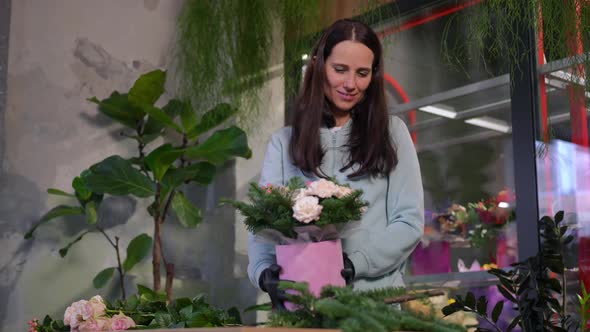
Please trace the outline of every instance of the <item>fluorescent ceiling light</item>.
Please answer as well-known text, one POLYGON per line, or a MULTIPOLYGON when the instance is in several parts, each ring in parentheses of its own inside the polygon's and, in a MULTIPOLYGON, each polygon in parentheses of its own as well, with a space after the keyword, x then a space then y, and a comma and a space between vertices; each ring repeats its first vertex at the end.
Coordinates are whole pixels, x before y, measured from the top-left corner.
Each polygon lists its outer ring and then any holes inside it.
POLYGON ((511 128, 506 121, 501 120, 497 119, 487 116, 483 116, 481 117, 477 117, 465 120, 464 122, 473 125, 500 132, 505 133, 511 133, 511 128))
POLYGON ((441 105, 440 104, 436 105, 431 105, 418 108, 421 111, 429 113, 448 118, 452 119, 456 119, 457 113, 450 107, 445 105, 441 105))

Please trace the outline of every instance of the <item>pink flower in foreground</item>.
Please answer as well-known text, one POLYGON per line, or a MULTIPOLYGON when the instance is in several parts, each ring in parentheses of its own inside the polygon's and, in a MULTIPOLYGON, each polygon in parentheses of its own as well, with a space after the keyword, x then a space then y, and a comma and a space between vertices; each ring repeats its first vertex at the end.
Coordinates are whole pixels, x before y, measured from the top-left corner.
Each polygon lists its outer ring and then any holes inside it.
POLYGON ((296 201, 293 207, 294 214, 293 215, 294 218, 303 223, 309 223, 315 220, 318 220, 321 212, 323 208, 319 203, 319 198, 311 196, 306 196, 296 201))
POLYGON ((317 196, 321 198, 327 198, 335 195, 338 191, 339 186, 332 182, 324 179, 319 180, 314 182, 309 185, 309 189, 312 195, 317 196))
POLYGON ((83 331, 105 331, 110 330, 112 329, 110 320, 106 317, 103 317, 99 318, 90 318, 81 323, 78 327, 78 331, 82 332, 83 331))
POLYGON ((126 330, 128 329, 136 326, 135 322, 131 318, 127 316, 122 313, 118 313, 120 314, 114 315, 111 319, 111 329, 116 331, 121 330, 126 330))
POLYGON ((99 317, 105 315, 106 311, 106 306, 104 303, 104 301, 100 295, 96 295, 89 300, 89 303, 93 310, 93 317, 99 317))
POLYGON ((73 329, 77 327, 81 322, 93 317, 94 313, 92 305, 88 301, 84 300, 79 301, 75 302, 70 306, 66 309, 64 316, 64 324, 69 326, 73 329))

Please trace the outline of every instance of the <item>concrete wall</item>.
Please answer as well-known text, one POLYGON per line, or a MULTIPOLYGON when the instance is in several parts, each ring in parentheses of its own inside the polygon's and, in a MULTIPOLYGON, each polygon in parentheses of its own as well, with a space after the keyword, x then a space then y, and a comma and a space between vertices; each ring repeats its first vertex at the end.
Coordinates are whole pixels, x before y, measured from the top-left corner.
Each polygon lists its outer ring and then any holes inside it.
MULTIPOLYGON (((60 318, 66 306, 76 300, 99 293, 112 299, 118 296, 116 281, 99 291, 92 288, 92 279, 100 270, 117 264, 114 252, 100 233, 89 234, 62 259, 57 251, 85 229, 84 220, 76 217, 60 219, 38 229, 34 240, 25 241, 22 234, 52 206, 71 203, 66 199, 47 195, 46 187, 70 189, 71 179, 88 166, 112 154, 128 155, 134 152, 134 145, 119 136, 120 127, 99 114, 94 106, 85 100, 90 96, 105 97, 114 90, 126 91, 140 74, 155 68, 164 68, 168 64, 176 16, 182 4, 182 0, 101 0, 17 0, 11 6, 6 109, 0 108, 0 244, 3 249, 0 256, 0 331, 22 331, 30 318, 49 314, 60 318)), ((176 264, 175 296, 193 296, 200 292, 207 292, 210 302, 223 306, 236 305, 241 309, 253 304, 258 295, 246 278, 246 233, 233 209, 217 207, 217 198, 243 195, 248 182, 257 180, 268 135, 283 124, 283 100, 282 77, 278 75, 270 81, 262 96, 262 109, 269 112, 249 136, 254 153, 252 160, 240 160, 225 167, 215 183, 206 188, 189 188, 188 196, 205 210, 205 223, 190 231, 167 222, 163 231, 165 250, 168 260, 176 264)), ((141 231, 151 234, 152 228, 145 201, 110 197, 101 207, 99 221, 112 236, 119 236, 124 246, 141 231)), ((128 292, 135 292, 134 283, 151 285, 151 263, 147 259, 127 277, 128 292)), ((4 91, 0 74, 0 102, 4 91)), ((279 46, 276 54, 280 58, 282 50, 279 46)))

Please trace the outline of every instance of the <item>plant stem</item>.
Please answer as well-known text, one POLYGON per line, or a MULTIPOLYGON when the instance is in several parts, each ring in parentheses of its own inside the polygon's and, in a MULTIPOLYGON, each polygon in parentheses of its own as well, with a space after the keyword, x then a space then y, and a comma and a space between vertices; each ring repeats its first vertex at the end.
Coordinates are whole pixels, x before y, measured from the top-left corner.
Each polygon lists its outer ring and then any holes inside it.
POLYGON ((122 267, 120 256, 119 245, 119 239, 116 235, 115 237, 115 241, 114 243, 102 227, 96 226, 96 227, 105 237, 111 245, 112 245, 116 252, 117 262, 118 264, 117 269, 119 273, 120 279, 120 284, 122 295, 122 299, 125 300, 126 298, 125 286, 124 281, 124 271, 122 267))
POLYGON ((115 235, 116 249, 118 268, 119 274, 123 301, 127 300, 126 299, 126 294, 124 284, 124 273, 121 262, 119 247, 119 237, 115 235))
POLYGON ((476 313, 475 314, 478 316, 482 318, 488 322, 491 326, 493 326, 496 331, 501 332, 503 331, 499 329, 494 322, 490 320, 487 316, 484 316, 480 314, 476 311, 466 306, 464 308, 465 311, 476 313))
POLYGON ((161 246, 160 237, 161 225, 160 218, 154 218, 154 241, 152 253, 153 257, 152 263, 153 265, 153 288, 155 292, 159 291, 161 286, 160 272, 161 252, 161 246))
POLYGON ((174 264, 172 263, 166 263, 166 284, 165 289, 167 296, 168 303, 172 301, 172 288, 174 277, 174 264))

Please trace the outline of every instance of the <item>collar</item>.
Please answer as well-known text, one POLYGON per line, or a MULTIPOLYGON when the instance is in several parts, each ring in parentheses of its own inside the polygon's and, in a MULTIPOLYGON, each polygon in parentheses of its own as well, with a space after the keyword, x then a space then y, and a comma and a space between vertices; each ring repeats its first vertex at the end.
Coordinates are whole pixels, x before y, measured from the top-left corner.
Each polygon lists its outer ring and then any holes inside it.
POLYGON ((349 139, 349 135, 351 131, 352 125, 352 119, 350 119, 341 129, 335 132, 330 131, 330 129, 325 126, 320 127, 320 136, 322 145, 329 147, 341 147, 348 144, 349 139))

